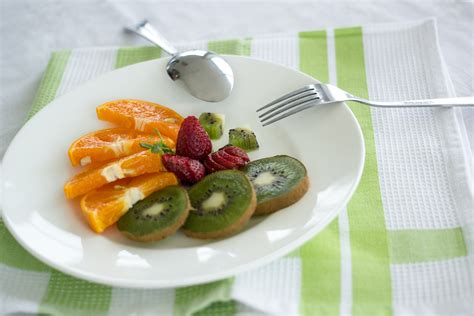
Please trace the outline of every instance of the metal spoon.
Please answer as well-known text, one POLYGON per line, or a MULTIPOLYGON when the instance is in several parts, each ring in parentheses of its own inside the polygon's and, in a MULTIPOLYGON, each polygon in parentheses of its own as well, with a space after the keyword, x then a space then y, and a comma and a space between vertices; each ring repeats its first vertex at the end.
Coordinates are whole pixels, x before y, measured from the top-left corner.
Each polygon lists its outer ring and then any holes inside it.
POLYGON ((230 95, 234 82, 233 72, 229 64, 223 58, 212 52, 203 50, 194 50, 182 52, 178 52, 146 19, 144 21, 134 26, 126 27, 126 30, 138 34, 154 44, 160 47, 167 53, 172 56, 167 65, 166 69, 172 80, 182 79, 190 94, 201 100, 213 102, 217 102, 223 100, 230 95))

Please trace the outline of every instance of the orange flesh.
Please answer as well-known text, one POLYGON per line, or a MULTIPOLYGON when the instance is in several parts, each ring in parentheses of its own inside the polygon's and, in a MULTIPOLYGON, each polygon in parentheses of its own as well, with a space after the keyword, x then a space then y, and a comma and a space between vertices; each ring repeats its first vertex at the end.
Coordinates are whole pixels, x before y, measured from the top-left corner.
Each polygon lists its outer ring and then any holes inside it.
POLYGON ((152 153, 148 150, 147 150, 120 159, 106 164, 95 169, 90 169, 76 175, 64 185, 64 190, 66 197, 70 199, 76 197, 103 186, 104 185, 119 179, 133 177, 148 173, 154 173, 162 171, 166 171, 162 164, 161 155, 152 153))
POLYGON ((153 133, 156 128, 161 134, 170 138, 176 142, 178 132, 183 119, 179 114, 171 109, 155 103, 139 100, 123 99, 105 103, 97 107, 96 111, 99 119, 117 124, 123 127, 133 129, 147 133, 153 133))
MULTIPOLYGON (((73 166, 82 165, 92 165, 112 160, 130 155, 145 150, 145 148, 141 147, 139 143, 144 143, 153 144, 161 141, 160 136, 148 134, 125 128, 111 128, 93 132, 83 136, 76 140, 70 147, 68 151, 68 155, 73 166)), ((163 135, 163 142, 169 147, 174 149, 175 145, 174 141, 163 135)))

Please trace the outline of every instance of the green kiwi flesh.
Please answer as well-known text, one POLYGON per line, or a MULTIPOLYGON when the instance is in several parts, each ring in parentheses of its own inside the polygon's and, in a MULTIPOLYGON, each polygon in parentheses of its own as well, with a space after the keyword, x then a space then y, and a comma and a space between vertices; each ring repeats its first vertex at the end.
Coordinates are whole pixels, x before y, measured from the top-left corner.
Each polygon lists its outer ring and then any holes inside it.
POLYGON ((256 160, 251 162, 241 169, 249 178, 253 185, 257 196, 257 207, 254 214, 258 215, 271 213, 286 207, 298 201, 307 191, 309 187, 309 181, 305 166, 298 160, 292 157, 283 155, 271 157, 256 160))
POLYGON ((192 207, 188 217, 183 227, 185 234, 191 237, 203 239, 208 239, 224 237, 235 233, 243 227, 254 213, 256 205, 256 197, 255 192, 249 180, 243 172, 235 170, 226 170, 212 173, 193 186, 188 192, 192 207))
POLYGON ((229 130, 229 144, 239 147, 246 151, 250 151, 260 148, 255 134, 251 129, 247 128, 236 128, 229 130))
POLYGON ((126 214, 121 217, 117 223, 118 230, 132 240, 147 242, 161 240, 174 233, 183 225, 189 213, 191 207, 188 195, 185 189, 179 186, 170 186, 153 193, 134 205, 126 214))
POLYGON ((207 112, 203 112, 199 117, 199 121, 202 126, 205 130, 211 139, 215 140, 220 138, 221 137, 223 133, 224 123, 224 115, 222 114, 213 113, 207 112))

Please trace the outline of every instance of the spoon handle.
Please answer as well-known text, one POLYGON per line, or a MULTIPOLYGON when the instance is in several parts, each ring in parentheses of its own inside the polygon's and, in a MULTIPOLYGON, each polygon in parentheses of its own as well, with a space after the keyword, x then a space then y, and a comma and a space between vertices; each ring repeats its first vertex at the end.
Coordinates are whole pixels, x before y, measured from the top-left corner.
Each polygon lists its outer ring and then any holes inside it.
POLYGON ((146 20, 145 20, 137 24, 126 28, 126 30, 134 33, 141 36, 156 45, 162 48, 164 51, 170 55, 175 55, 177 52, 176 48, 171 44, 146 20))

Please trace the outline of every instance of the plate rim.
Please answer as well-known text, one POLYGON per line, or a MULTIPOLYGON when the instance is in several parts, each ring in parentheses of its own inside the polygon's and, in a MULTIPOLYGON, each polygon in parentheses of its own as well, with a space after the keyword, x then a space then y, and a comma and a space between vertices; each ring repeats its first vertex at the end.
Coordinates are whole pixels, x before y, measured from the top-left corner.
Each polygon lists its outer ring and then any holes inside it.
MULTIPOLYGON (((356 179, 348 192, 339 206, 329 213, 321 220, 304 234, 285 245, 260 258, 246 262, 225 270, 187 278, 176 281, 125 279, 113 277, 106 277, 65 265, 62 265, 50 260, 31 248, 17 233, 13 227, 14 225, 6 215, 4 209, 6 192, 2 175, 0 172, 0 181, 2 186, 0 204, 2 208, 0 215, 8 230, 19 244, 32 256, 48 266, 73 277, 95 283, 109 286, 142 289, 160 289, 196 285, 221 280, 262 266, 289 253, 300 246, 323 230, 333 219, 337 217, 353 196, 360 182, 364 170, 366 150, 365 141, 361 127, 354 113, 345 102, 341 102, 355 124, 360 142, 360 156, 356 179)), ((50 104, 60 102, 62 98, 87 85, 91 85, 105 77, 118 72, 125 71, 129 68, 139 64, 152 63, 168 58, 163 57, 130 65, 104 73, 79 85, 70 91, 56 98, 50 102, 26 122, 14 136, 5 153, 0 166, 2 171, 6 168, 4 163, 11 154, 13 145, 24 131, 25 127, 47 114, 50 104)), ((314 82, 319 82, 317 79, 298 70, 276 63, 255 57, 222 54, 225 58, 240 59, 247 59, 284 68, 289 71, 296 72, 314 82)))

